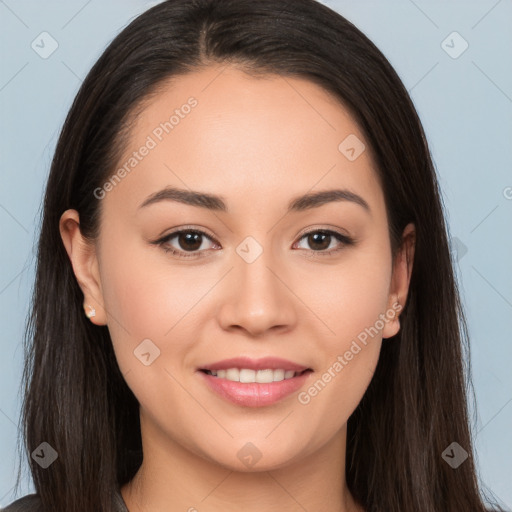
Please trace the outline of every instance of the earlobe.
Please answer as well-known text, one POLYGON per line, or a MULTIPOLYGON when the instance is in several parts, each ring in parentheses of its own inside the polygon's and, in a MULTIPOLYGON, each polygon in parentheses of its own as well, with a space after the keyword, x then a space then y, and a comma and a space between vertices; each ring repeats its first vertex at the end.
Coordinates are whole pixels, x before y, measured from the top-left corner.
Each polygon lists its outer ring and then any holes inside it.
POLYGON ((70 209, 65 211, 60 218, 59 227, 62 240, 72 266, 74 274, 81 289, 84 295, 84 314, 96 325, 106 325, 106 316, 103 305, 103 299, 95 246, 83 236, 80 230, 80 223, 78 211, 70 209))
POLYGON ((96 312, 95 308, 88 304, 85 307, 86 313, 85 313, 88 318, 90 319, 96 316, 96 312))
POLYGON ((393 273, 390 294, 390 299, 386 313, 386 317, 390 318, 383 330, 383 338, 389 338, 396 335, 400 329, 400 322, 399 317, 405 305, 407 299, 412 272, 414 259, 415 245, 415 235, 416 233, 414 224, 410 223, 405 227, 402 237, 402 244, 396 256, 393 268, 393 273))
POLYGON ((399 332, 400 328, 400 321, 399 316, 403 308, 403 302, 398 294, 393 294, 392 299, 388 305, 385 315, 386 319, 386 323, 383 329, 382 334, 383 339, 390 338, 394 336, 399 332))

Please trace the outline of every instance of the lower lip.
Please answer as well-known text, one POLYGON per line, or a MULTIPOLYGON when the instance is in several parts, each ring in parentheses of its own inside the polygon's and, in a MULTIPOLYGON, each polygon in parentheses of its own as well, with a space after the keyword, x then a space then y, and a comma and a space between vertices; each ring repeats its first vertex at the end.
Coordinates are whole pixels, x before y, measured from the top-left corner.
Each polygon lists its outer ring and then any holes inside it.
POLYGON ((297 391, 303 386, 311 371, 307 371, 300 375, 292 378, 270 383, 243 383, 231 381, 211 375, 199 371, 209 387, 216 393, 223 398, 237 405, 248 407, 260 407, 273 404, 297 391))

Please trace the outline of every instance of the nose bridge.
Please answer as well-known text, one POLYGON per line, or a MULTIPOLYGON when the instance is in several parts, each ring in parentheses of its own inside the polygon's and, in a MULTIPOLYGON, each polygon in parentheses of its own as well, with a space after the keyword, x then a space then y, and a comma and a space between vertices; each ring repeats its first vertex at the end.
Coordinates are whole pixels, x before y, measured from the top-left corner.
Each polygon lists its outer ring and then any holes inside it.
POLYGON ((230 291, 221 309, 220 319, 224 327, 239 326, 254 334, 260 333, 273 327, 290 325, 295 319, 292 295, 282 281, 286 281, 285 276, 279 276, 282 267, 272 248, 263 248, 253 237, 248 237, 236 248, 235 261, 235 267, 231 275, 230 291))

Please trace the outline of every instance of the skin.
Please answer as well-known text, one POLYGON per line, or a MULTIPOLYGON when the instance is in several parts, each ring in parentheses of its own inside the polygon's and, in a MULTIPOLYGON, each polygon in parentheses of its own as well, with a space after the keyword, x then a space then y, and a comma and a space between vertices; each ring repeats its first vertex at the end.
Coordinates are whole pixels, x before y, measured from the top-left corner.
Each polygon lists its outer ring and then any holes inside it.
MULTIPOLYGON (((305 405, 294 394, 273 405, 257 408, 240 407, 219 397, 206 387, 196 370, 203 365, 242 354, 253 358, 276 355, 314 369, 301 391, 307 390, 351 345, 355 338, 398 303, 405 305, 414 255, 414 225, 405 227, 401 252, 392 262, 384 198, 368 147, 355 161, 350 161, 337 148, 350 133, 366 141, 354 120, 334 97, 308 80, 271 75, 256 79, 233 66, 212 65, 171 82, 152 98, 134 124, 126 153, 127 159, 171 112, 193 95, 199 103, 136 167, 101 200, 100 236, 93 244, 81 237, 78 212, 69 209, 61 217, 60 230, 85 302, 97 311, 91 322, 108 326, 121 372, 139 401, 144 461, 134 479, 120 490, 130 511, 278 511, 287 510, 360 511, 345 483, 346 424, 372 379, 382 343, 399 331, 399 315, 388 321, 324 388, 305 405), (140 209, 146 197, 168 186, 222 195, 230 211, 218 212, 167 200, 140 209), (208 231, 213 237, 200 237, 202 257, 180 258, 151 243, 175 228, 186 227, 208 231), (352 201, 338 201, 300 212, 285 213, 290 200, 304 193, 345 188, 365 198, 371 212, 352 201), (334 237, 322 244, 302 235, 305 230, 330 229, 357 239, 355 244, 345 246, 334 237), (254 238, 264 251, 253 263, 247 263, 235 250, 248 235, 254 238), (133 355, 138 344, 149 337, 161 353, 148 367, 133 355), (262 458, 249 468, 236 453, 250 441, 262 458), (329 256, 318 253, 333 248, 342 248, 329 256)), ((165 245, 187 253, 177 236, 165 245)))

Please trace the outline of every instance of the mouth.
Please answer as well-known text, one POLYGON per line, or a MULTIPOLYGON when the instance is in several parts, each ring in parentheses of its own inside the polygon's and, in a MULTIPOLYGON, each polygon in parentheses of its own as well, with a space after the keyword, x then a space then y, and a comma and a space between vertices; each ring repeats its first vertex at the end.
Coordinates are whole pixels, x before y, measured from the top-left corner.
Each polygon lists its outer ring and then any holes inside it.
POLYGON ((287 370, 278 368, 276 369, 267 368, 267 369, 256 370, 248 368, 233 368, 213 370, 204 368, 199 370, 207 375, 233 382, 267 384, 291 379, 313 371, 310 367, 301 371, 287 370))
POLYGON ((222 364, 223 368, 199 368, 197 374, 202 377, 204 384, 217 396, 239 407, 257 408, 269 406, 276 404, 298 392, 302 387, 307 385, 310 375, 314 371, 310 368, 298 367, 294 369, 289 367, 287 369, 278 367, 268 368, 264 365, 257 364, 258 368, 233 367, 222 364))

